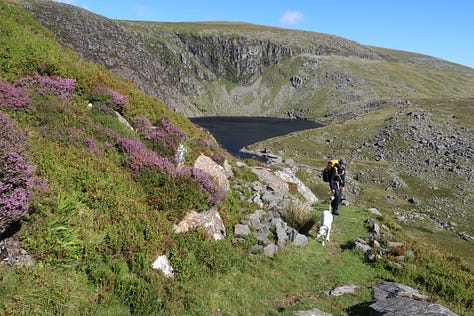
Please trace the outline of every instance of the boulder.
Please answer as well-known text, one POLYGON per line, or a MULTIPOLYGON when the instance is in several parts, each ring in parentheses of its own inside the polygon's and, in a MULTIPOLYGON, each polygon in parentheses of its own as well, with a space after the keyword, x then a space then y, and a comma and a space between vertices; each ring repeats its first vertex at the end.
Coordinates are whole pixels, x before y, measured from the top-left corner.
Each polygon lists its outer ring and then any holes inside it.
POLYGON ((246 236, 251 234, 251 231, 248 225, 240 224, 236 224, 234 227, 234 235, 239 236, 246 236))
POLYGON ((183 220, 181 222, 174 226, 174 231, 177 233, 184 233, 194 228, 202 228, 210 238, 212 238, 215 240, 221 240, 225 238, 226 232, 224 224, 222 219, 219 213, 216 208, 212 208, 208 210, 200 213, 193 210, 187 213, 183 220))
POLYGON ((226 176, 226 172, 225 172, 224 168, 215 162, 210 158, 202 154, 194 161, 194 167, 203 171, 209 174, 225 192, 230 189, 230 185, 229 181, 226 176))
POLYGON ((312 204, 318 201, 318 199, 314 194, 295 174, 296 170, 290 167, 286 167, 282 169, 275 171, 275 175, 282 179, 283 181, 292 183, 296 184, 298 192, 302 195, 309 204, 312 204))
POLYGON ((359 287, 355 285, 351 284, 352 285, 345 285, 331 289, 330 291, 326 292, 326 294, 334 296, 340 296, 346 294, 355 294, 355 291, 360 288, 359 287))
POLYGON ((288 231, 288 236, 294 246, 302 247, 306 245, 308 243, 308 239, 305 235, 298 233, 299 232, 295 230, 297 229, 289 228, 288 231))
POLYGON ((154 261, 152 265, 153 269, 161 270, 167 278, 168 277, 174 277, 174 272, 172 267, 168 259, 165 255, 161 255, 163 256, 160 256, 154 261))
POLYGON ((295 310, 294 315, 301 316, 331 316, 331 314, 318 310, 320 309, 315 308, 311 310, 301 311, 296 311, 295 310))
POLYGON ((419 301, 413 299, 400 297, 391 298, 382 300, 375 302, 369 306, 369 315, 372 316, 387 316, 391 315, 396 316, 413 316, 411 315, 424 316, 440 315, 451 316, 457 315, 442 305, 419 301))
POLYGON ((287 182, 282 180, 282 179, 274 174, 271 170, 267 168, 257 167, 253 167, 252 166, 251 171, 259 177, 260 181, 267 183, 271 185, 271 189, 276 192, 283 196, 288 194, 289 190, 289 187, 287 182))
POLYGON ((179 144, 175 154, 175 159, 177 166, 178 169, 184 166, 186 154, 186 149, 183 144, 179 144))
POLYGON ((0 242, 0 254, 1 264, 12 267, 33 266, 33 261, 31 257, 26 250, 22 248, 19 241, 12 237, 13 238, 7 238, 1 241, 0 242))
POLYGON ((428 296, 422 294, 417 290, 405 285, 399 283, 389 282, 382 282, 377 284, 372 287, 372 293, 373 297, 377 300, 381 300, 389 298, 398 297, 414 298, 416 299, 425 300, 429 298, 428 296))
POLYGON ((268 257, 274 257, 278 249, 278 246, 272 243, 267 245, 263 248, 264 255, 268 257))

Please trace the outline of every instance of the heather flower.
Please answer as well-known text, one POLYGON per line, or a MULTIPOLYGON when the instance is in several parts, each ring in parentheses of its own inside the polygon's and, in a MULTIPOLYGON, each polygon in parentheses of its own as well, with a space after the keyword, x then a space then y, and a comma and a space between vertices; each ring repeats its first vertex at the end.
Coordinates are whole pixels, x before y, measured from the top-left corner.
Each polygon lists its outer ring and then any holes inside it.
POLYGON ((125 153, 132 154, 139 154, 145 152, 146 148, 144 144, 140 141, 133 139, 125 138, 121 138, 117 140, 117 146, 119 150, 125 153))
POLYGON ((4 82, 0 83, 0 108, 10 109, 17 110, 29 110, 31 105, 32 101, 28 94, 28 90, 23 87, 16 87, 5 80, 4 82))
POLYGON ((103 106, 102 110, 115 110, 121 113, 123 110, 123 105, 125 105, 128 100, 127 96, 123 95, 116 91, 109 88, 104 87, 100 87, 95 89, 92 93, 90 101, 97 106, 103 106))
POLYGON ((193 182, 197 182, 200 186, 201 192, 207 193, 209 194, 208 203, 210 205, 214 205, 223 199, 224 195, 224 191, 219 187, 215 183, 212 176, 200 169, 192 167, 186 167, 178 169, 173 175, 175 178, 180 177, 186 177, 193 182))
POLYGON ((29 192, 27 191, 33 186, 33 177, 32 179, 33 167, 21 156, 15 152, 7 152, 0 155, 0 233, 3 233, 10 224, 20 219, 27 211, 29 206, 28 203, 29 192))
POLYGON ((180 141, 186 141, 189 139, 188 138, 185 132, 184 132, 179 128, 164 118, 159 121, 159 126, 167 135, 172 136, 180 141))
POLYGON ((175 167, 169 159, 165 157, 160 157, 156 152, 150 151, 145 151, 141 152, 135 152, 125 159, 124 161, 126 168, 132 172, 136 177, 139 173, 139 172, 144 170, 149 171, 154 171, 163 173, 167 174, 171 174, 175 171, 175 167))
POLYGON ((216 153, 212 155, 211 159, 217 163, 220 164, 224 162, 225 158, 222 154, 216 153))
POLYGON ((25 150, 26 136, 23 132, 19 131, 15 121, 2 113, 0 113, 0 234, 4 232, 10 224, 20 219, 27 211, 29 207, 28 201, 29 195, 29 190, 34 186, 45 186, 45 181, 41 182, 33 177, 34 168, 21 154, 25 150))
POLYGON ((91 137, 86 137, 84 140, 84 144, 86 151, 94 154, 98 156, 102 153, 101 152, 98 145, 96 144, 95 140, 91 137))
POLYGON ((51 93, 57 96, 62 100, 71 100, 74 96, 74 92, 77 86, 75 80, 68 78, 63 78, 59 76, 43 76, 36 74, 33 76, 20 79, 15 82, 15 86, 20 87, 27 87, 33 89, 37 94, 44 95, 51 93))
POLYGON ((131 119, 131 122, 132 126, 138 130, 145 130, 149 128, 152 128, 152 125, 150 121, 146 117, 142 116, 136 116, 131 119))
POLYGON ((96 130, 104 133, 107 137, 111 138, 115 141, 116 141, 121 138, 119 134, 116 133, 113 129, 104 127, 99 125, 97 125, 96 128, 96 130))
POLYGON ((139 116, 132 118, 132 124, 144 139, 150 142, 154 150, 168 157, 173 157, 175 154, 180 142, 185 141, 188 139, 187 135, 183 131, 167 120, 163 118, 164 119, 159 120, 157 126, 153 126, 147 118, 139 116))
POLYGON ((54 126, 46 125, 48 126, 42 126, 40 129, 43 136, 48 138, 58 143, 68 145, 80 145, 84 143, 84 134, 82 130, 69 127, 58 129, 54 126))
POLYGON ((211 148, 212 144, 210 140, 204 138, 200 138, 200 141, 203 146, 209 148, 211 148))
POLYGON ((110 98, 109 102, 113 105, 119 106, 123 105, 127 102, 128 98, 128 97, 117 92, 111 89, 107 89, 108 92, 110 96, 110 98))
POLYGON ((12 151, 20 153, 24 151, 26 140, 26 134, 18 130, 15 120, 12 119, 3 113, 0 112, 0 152, 12 151))

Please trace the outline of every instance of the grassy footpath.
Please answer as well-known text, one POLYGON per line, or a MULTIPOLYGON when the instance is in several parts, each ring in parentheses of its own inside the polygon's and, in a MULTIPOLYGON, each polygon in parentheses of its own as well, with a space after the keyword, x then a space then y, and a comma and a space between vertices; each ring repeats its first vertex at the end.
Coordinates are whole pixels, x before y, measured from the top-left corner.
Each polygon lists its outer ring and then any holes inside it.
MULTIPOLYGON (((194 315, 206 315, 219 310, 224 315, 256 315, 289 314, 293 311, 311 309, 316 307, 334 315, 344 315, 344 310, 352 309, 371 301, 370 286, 383 279, 391 278, 391 273, 379 266, 374 266, 363 262, 363 255, 350 250, 348 246, 354 238, 368 234, 364 222, 368 215, 357 207, 342 207, 341 215, 334 219, 332 239, 324 248, 315 238, 315 233, 311 232, 308 245, 301 248, 290 247, 286 249, 280 248, 276 257, 268 258, 259 255, 254 256, 226 274, 218 274, 211 276, 199 276, 183 288, 188 295, 188 311, 194 315), (354 284, 360 287, 356 294, 337 297, 329 296, 323 292, 344 284, 354 284)), ((325 205, 318 205, 314 215, 318 217, 325 205)))

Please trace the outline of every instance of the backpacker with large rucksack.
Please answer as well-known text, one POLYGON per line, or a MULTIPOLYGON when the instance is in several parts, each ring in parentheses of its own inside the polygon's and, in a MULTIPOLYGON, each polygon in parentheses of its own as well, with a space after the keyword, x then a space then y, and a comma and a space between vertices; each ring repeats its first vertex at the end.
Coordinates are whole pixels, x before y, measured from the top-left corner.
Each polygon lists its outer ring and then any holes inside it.
POLYGON ((326 166, 322 174, 323 180, 324 182, 328 182, 330 181, 330 177, 331 171, 333 168, 337 168, 339 162, 337 159, 333 159, 328 161, 326 166))

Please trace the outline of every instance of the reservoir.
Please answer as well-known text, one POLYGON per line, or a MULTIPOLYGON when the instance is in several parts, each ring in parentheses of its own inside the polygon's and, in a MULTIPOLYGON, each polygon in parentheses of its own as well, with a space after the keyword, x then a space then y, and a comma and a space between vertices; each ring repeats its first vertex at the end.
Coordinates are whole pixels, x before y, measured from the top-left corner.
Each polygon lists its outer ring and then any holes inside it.
POLYGON ((192 122, 206 129, 212 134, 219 144, 235 157, 242 158, 250 158, 245 154, 240 152, 241 148, 270 138, 283 135, 297 131, 317 128, 324 125, 315 121, 303 120, 298 120, 264 117, 220 117, 203 117, 189 118, 192 122))

